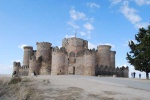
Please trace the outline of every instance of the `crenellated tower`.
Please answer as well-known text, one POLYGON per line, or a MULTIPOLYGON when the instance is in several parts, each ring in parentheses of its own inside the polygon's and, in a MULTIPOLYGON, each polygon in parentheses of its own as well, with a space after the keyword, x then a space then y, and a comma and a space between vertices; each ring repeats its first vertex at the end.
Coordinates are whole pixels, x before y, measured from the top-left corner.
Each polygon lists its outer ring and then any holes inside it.
POLYGON ((51 75, 63 75, 67 73, 67 68, 65 67, 68 67, 65 62, 66 62, 66 58, 67 54, 65 51, 65 47, 64 49, 63 47, 59 49, 58 47, 54 47, 52 50, 52 62, 51 71, 51 75))
POLYGON ((29 61, 31 57, 31 55, 32 57, 34 53, 33 52, 33 47, 31 46, 24 46, 24 54, 23 61, 23 65, 29 66, 29 61))
POLYGON ((116 51, 110 51, 110 66, 113 68, 115 68, 115 57, 116 51))
POLYGON ((62 40, 62 47, 64 47, 68 53, 72 52, 77 53, 80 51, 85 50, 83 49, 88 49, 88 41, 78 38, 74 37, 70 38, 66 38, 62 40))
POLYGON ((94 76, 95 74, 95 63, 96 65, 95 60, 95 56, 96 58, 95 54, 95 50, 94 49, 92 50, 88 50, 88 49, 84 51, 84 75, 94 76))
POLYGON ((100 67, 101 65, 104 66, 110 67, 111 66, 110 59, 110 52, 111 46, 109 45, 100 45, 96 48, 98 49, 97 54, 97 63, 100 67))
POLYGON ((14 62, 13 65, 13 73, 15 76, 15 77, 19 75, 19 70, 21 66, 20 62, 14 62))
POLYGON ((51 60, 51 46, 52 44, 48 42, 37 42, 36 44, 37 46, 36 57, 37 61, 39 57, 42 57, 42 61, 45 62, 47 62, 51 60))
POLYGON ((29 75, 32 75, 30 74, 35 73, 37 75, 39 75, 39 71, 41 67, 41 61, 40 57, 37 61, 35 56, 35 55, 31 57, 29 65, 29 75))

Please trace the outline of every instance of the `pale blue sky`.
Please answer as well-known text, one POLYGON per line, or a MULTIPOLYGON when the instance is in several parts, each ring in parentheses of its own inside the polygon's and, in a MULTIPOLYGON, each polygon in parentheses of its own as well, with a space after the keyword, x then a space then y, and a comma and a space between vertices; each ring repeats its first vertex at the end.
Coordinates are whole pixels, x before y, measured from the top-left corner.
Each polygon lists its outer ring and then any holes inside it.
POLYGON ((116 50, 116 66, 127 65, 130 67, 131 71, 134 69, 127 63, 126 58, 126 54, 129 50, 128 43, 129 40, 134 40, 134 35, 138 33, 138 29, 143 26, 143 27, 147 27, 150 21, 150 12, 149 14, 150 6, 150 0, 0 0, 0 43, 1 47, 0 52, 1 57, 0 58, 0 74, 11 74, 12 71, 13 61, 22 61, 23 55, 23 50, 19 47, 26 45, 33 46, 36 50, 36 42, 40 42, 44 41, 47 42, 51 42, 53 46, 61 46, 62 38, 74 36, 74 33, 77 32, 77 37, 82 38, 89 41, 89 47, 91 48, 95 47, 100 44, 108 44, 112 45, 112 50, 116 50))

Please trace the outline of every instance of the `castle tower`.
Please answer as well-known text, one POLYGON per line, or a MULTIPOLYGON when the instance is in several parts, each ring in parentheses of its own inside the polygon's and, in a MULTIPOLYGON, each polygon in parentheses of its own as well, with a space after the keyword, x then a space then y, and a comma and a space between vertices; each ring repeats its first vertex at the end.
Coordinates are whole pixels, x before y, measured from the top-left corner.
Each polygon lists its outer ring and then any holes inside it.
POLYGON ((92 76, 95 75, 95 50, 85 50, 84 59, 84 75, 88 75, 92 76))
POLYGON ((51 71, 51 75, 62 75, 66 73, 66 69, 65 71, 66 68, 64 68, 68 66, 65 66, 65 62, 66 56, 65 58, 66 53, 65 55, 65 49, 63 47, 59 49, 58 47, 54 47, 52 50, 52 62, 51 71))
POLYGON ((51 60, 51 45, 53 44, 46 42, 37 42, 36 45, 37 45, 36 58, 38 61, 38 58, 42 56, 42 61, 47 62, 51 60))
POLYGON ((115 57, 116 51, 110 51, 110 66, 113 68, 115 68, 115 57))
POLYGON ((110 67, 111 66, 110 61, 110 52, 111 46, 109 45, 100 45, 96 48, 98 48, 97 55, 98 62, 97 60, 97 62, 99 66, 103 65, 101 66, 106 66, 110 67))
POLYGON ((70 38, 66 38, 62 40, 62 47, 64 47, 68 53, 72 52, 76 53, 85 49, 88 49, 88 41, 78 38, 74 37, 70 38))
POLYGON ((31 46, 24 46, 24 54, 23 61, 23 65, 25 65, 29 66, 29 60, 30 58, 33 54, 33 47, 31 46))
POLYGON ((40 60, 36 60, 36 57, 34 56, 32 56, 30 60, 29 67, 29 75, 31 75, 31 73, 36 73, 34 74, 39 75, 39 71, 41 66, 41 61, 40 60))
POLYGON ((20 62, 14 62, 13 65, 13 75, 18 76, 19 74, 19 70, 21 66, 20 62))

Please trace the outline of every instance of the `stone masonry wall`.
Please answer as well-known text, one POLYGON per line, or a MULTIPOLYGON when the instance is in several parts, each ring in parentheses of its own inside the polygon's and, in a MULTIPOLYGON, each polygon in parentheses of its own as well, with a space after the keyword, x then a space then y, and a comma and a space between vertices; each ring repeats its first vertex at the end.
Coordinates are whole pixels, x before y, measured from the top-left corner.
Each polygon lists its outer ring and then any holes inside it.
POLYGON ((115 56, 116 52, 114 51, 110 51, 110 66, 113 68, 115 68, 115 56))
POLYGON ((109 66, 109 68, 111 64, 110 63, 110 50, 111 46, 107 45, 100 45, 96 48, 98 48, 97 54, 98 58, 97 56, 98 61, 97 59, 98 62, 97 62, 99 66, 101 65, 105 66, 109 66))
POLYGON ((29 61, 31 57, 34 53, 33 52, 33 47, 31 46, 25 46, 24 49, 23 63, 23 65, 25 65, 29 66, 29 61))
POLYGON ((36 58, 37 59, 42 56, 42 61, 47 62, 51 60, 51 43, 47 42, 37 42, 36 45, 37 45, 36 58))
POLYGON ((73 37, 74 38, 69 38, 65 39, 67 38, 63 39, 62 44, 63 48, 64 46, 65 48, 68 53, 72 52, 76 53, 85 49, 86 48, 87 50, 88 46, 88 42, 85 40, 79 38, 73 37))
POLYGON ((60 50, 58 47, 54 47, 56 48, 53 48, 52 53, 52 62, 51 71, 51 75, 63 75, 65 72, 65 53, 64 48, 60 48, 60 50))
POLYGON ((84 59, 84 75, 88 75, 92 76, 95 75, 95 51, 89 50, 85 50, 84 59))

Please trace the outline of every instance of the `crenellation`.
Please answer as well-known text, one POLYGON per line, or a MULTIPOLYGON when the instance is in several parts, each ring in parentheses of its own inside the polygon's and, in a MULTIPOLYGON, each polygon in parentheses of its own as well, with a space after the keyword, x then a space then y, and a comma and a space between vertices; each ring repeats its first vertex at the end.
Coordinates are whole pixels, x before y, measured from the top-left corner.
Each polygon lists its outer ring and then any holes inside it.
POLYGON ((33 50, 33 47, 31 46, 24 46, 23 49, 29 49, 33 50))
POLYGON ((69 74, 78 75, 91 75, 89 76, 97 75, 95 76, 100 75, 109 76, 116 75, 119 77, 128 77, 128 71, 129 71, 127 67, 115 68, 115 57, 116 51, 111 51, 111 46, 109 45, 101 45, 97 46, 97 49, 93 48, 94 49, 88 49, 88 41, 83 39, 75 37, 68 38, 64 38, 62 41, 62 47, 59 48, 58 46, 52 48, 52 44, 48 42, 36 42, 37 48, 35 51, 32 46, 26 46, 24 47, 24 51, 23 66, 21 66, 20 62, 14 62, 14 71, 16 71, 18 75, 22 76, 33 75, 33 73, 37 75, 65 75, 69 74))
POLYGON ((46 45, 51 46, 52 44, 48 42, 36 42, 36 45, 46 45))

